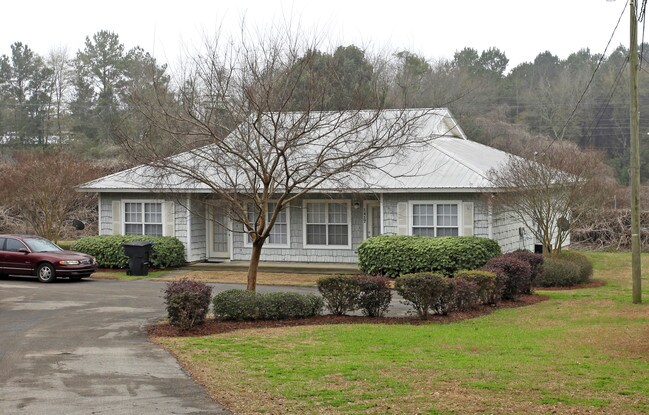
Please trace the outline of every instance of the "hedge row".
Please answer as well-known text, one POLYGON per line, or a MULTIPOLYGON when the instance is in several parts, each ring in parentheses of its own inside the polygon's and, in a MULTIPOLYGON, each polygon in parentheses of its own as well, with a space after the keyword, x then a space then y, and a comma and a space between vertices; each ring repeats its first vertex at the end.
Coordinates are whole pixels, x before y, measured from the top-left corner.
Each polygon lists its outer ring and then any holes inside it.
POLYGON ((311 294, 303 294, 288 292, 260 293, 244 290, 232 289, 217 294, 212 300, 214 315, 218 318, 225 320, 279 320, 312 317, 322 314, 323 302, 321 297, 311 294))
POLYGON ((373 317, 382 316, 387 310, 390 304, 392 297, 388 278, 379 276, 356 275, 358 276, 332 276, 320 278, 317 282, 318 289, 324 299, 325 305, 332 314, 339 315, 343 315, 353 311, 360 310, 365 315, 373 317))
POLYGON ((129 259, 124 253, 123 244, 125 243, 139 241, 153 242, 150 260, 150 267, 163 269, 163 268, 183 266, 185 263, 185 252, 184 245, 177 238, 171 237, 136 235, 104 235, 100 236, 93 236, 81 238, 72 244, 71 249, 75 251, 86 253, 95 256, 100 267, 105 268, 127 268, 129 259))
POLYGON ((412 306, 419 318, 426 319, 431 313, 444 315, 451 311, 463 311, 472 309, 482 304, 492 304, 498 299, 498 289, 495 274, 487 271, 461 271, 454 277, 449 277, 436 273, 415 273, 403 275, 395 281, 395 289, 404 299, 406 304, 412 306))
POLYGON ((420 272, 433 272, 452 276, 456 271, 466 269, 475 269, 482 266, 491 258, 501 254, 501 250, 497 242, 486 238, 474 237, 440 237, 410 236, 392 236, 384 235, 367 239, 359 245, 357 252, 360 270, 364 273, 372 275, 380 275, 395 277, 405 274, 420 272))

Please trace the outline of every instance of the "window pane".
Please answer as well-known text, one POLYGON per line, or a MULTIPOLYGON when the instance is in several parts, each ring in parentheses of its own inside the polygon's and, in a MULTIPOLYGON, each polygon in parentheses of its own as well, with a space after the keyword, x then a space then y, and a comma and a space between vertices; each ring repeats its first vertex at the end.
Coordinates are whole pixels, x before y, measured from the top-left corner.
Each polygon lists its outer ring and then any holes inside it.
POLYGON ((145 224, 145 234, 148 235, 157 236, 161 236, 163 235, 162 228, 162 224, 145 224))
POLYGON ((24 244, 21 242, 15 239, 9 238, 7 238, 6 242, 6 246, 5 250, 8 251, 12 252, 16 252, 20 249, 26 248, 24 244))
POLYGON ((269 244, 287 244, 288 239, 287 230, 287 225, 285 224, 276 223, 272 229, 269 236, 268 241, 269 244))
POLYGON ((437 226, 447 227, 454 226, 458 226, 458 206, 454 204, 447 204, 443 205, 437 205, 437 226))
POLYGON ((437 228, 437 236, 458 236, 459 234, 458 228, 437 228))
POLYGON ((142 224, 125 224, 125 234, 128 235, 141 235, 143 234, 142 229, 142 224))
POLYGON ((431 227, 427 228, 421 227, 417 228, 413 228, 413 235, 422 236, 435 236, 435 229, 431 227))
POLYGON ((413 205, 413 226, 434 226, 434 212, 433 214, 434 205, 422 204, 413 205))
POLYGON ((328 225, 329 235, 329 241, 328 245, 348 245, 348 225, 328 225))
POLYGON ((317 223, 322 224, 326 223, 326 203, 307 203, 306 206, 307 211, 306 216, 306 223, 317 223))
POLYGON ((125 222, 130 223, 142 223, 142 205, 139 203, 125 203, 125 222))
POLYGON ((329 203, 328 219, 328 223, 335 224, 347 224, 347 205, 338 203, 329 203))
POLYGON ((306 229, 306 235, 307 245, 326 245, 326 239, 327 225, 315 225, 307 224, 306 229))
POLYGON ((162 203, 144 203, 144 222, 149 223, 162 224, 162 203))

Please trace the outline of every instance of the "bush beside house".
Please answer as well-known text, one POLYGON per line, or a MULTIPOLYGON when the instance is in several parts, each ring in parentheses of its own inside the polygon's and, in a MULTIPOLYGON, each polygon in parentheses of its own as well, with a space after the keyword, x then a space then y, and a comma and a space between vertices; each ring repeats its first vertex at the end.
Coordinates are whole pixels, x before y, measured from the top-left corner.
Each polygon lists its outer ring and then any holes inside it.
POLYGON ((72 250, 89 254, 95 257, 100 267, 105 268, 127 268, 129 259, 124 253, 123 244, 129 242, 142 241, 153 242, 150 260, 151 267, 160 269, 183 266, 185 263, 185 249, 181 241, 176 238, 163 236, 129 235, 104 235, 102 236, 94 236, 81 238, 72 244, 71 248, 72 250))
POLYGON ((358 261, 360 270, 364 273, 372 275, 382 275, 392 277, 399 277, 400 275, 421 272, 427 272, 440 273, 444 275, 453 275, 456 271, 464 269, 475 269, 481 267, 491 258, 501 254, 501 249, 497 242, 486 238, 474 237, 440 237, 382 235, 367 239, 358 246, 358 261))

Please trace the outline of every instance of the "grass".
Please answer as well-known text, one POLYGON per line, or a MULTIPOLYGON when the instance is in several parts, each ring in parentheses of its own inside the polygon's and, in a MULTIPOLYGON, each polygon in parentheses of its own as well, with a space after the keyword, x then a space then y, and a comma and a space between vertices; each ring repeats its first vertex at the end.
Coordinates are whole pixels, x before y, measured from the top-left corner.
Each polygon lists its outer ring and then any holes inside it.
MULTIPOLYGON (((172 351, 197 380, 204 384, 215 398, 239 414, 289 413, 310 414, 600 414, 649 414, 649 306, 631 304, 630 253, 587 253, 594 262, 595 278, 607 280, 605 287, 562 291, 540 291, 552 299, 530 307, 499 310, 489 315, 452 324, 410 325, 361 325, 296 327, 248 330, 206 337, 156 339, 165 347, 172 351)), ((649 269, 649 261, 645 255, 643 269, 649 269)))

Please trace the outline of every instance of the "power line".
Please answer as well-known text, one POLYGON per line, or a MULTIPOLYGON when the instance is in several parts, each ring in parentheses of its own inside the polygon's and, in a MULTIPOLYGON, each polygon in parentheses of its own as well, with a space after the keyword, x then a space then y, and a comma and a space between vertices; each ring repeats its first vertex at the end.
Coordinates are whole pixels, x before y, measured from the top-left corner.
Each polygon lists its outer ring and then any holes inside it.
MULTIPOLYGON (((584 90, 576 104, 570 115, 567 119, 561 131, 562 131, 561 136, 563 136, 568 125, 576 113, 579 106, 584 98, 592 83, 596 74, 600 67, 605 57, 609 47, 619 26, 620 23, 628 5, 628 1, 627 1, 613 30, 604 51, 600 57, 590 79, 587 84, 584 90)), ((547 147, 545 151, 549 150, 549 149, 556 141, 559 137, 555 137, 550 143, 547 147)))

